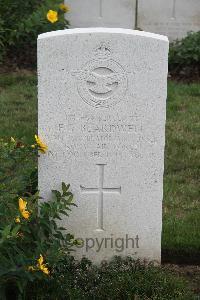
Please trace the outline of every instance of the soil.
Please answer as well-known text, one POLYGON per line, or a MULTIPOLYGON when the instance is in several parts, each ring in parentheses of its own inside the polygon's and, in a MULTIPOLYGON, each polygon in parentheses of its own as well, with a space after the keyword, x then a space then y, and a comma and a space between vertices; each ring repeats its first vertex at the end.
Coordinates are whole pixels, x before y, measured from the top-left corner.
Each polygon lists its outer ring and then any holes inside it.
POLYGON ((200 299, 200 264, 199 266, 189 265, 185 265, 167 264, 163 264, 163 267, 172 272, 174 275, 179 276, 185 279, 188 283, 190 288, 199 298, 196 299, 200 299))
POLYGON ((180 250, 176 250, 174 249, 170 250, 166 249, 162 249, 162 262, 163 264, 168 263, 182 265, 199 265, 200 267, 200 252, 196 250, 197 251, 184 251, 184 249, 180 250))

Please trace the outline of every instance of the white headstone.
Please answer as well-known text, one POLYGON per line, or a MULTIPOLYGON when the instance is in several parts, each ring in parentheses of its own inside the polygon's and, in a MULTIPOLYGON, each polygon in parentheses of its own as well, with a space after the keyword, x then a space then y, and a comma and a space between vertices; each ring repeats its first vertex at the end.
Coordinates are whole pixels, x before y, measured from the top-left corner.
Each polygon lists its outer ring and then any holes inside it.
POLYGON ((180 39, 187 35, 189 31, 200 31, 200 0, 147 0, 139 0, 138 12, 138 25, 142 30, 146 30, 152 32, 163 34, 168 36, 170 40, 180 39))
POLYGON ((168 41, 166 37, 148 33, 130 30, 98 28, 92 29, 76 29, 53 32, 40 35, 38 41, 39 117, 39 135, 49 147, 48 155, 42 155, 39 160, 39 187, 42 196, 46 199, 50 194, 51 189, 60 189, 62 181, 70 183, 78 208, 74 208, 69 218, 63 220, 64 226, 78 238, 83 240, 82 246, 74 253, 77 258, 85 256, 96 262, 110 258, 115 255, 129 256, 160 261, 161 249, 162 207, 165 133, 165 112, 166 106, 168 41))
POLYGON ((176 39, 180 39, 187 35, 188 32, 193 31, 200 31, 200 0, 138 0, 138 2, 135 0, 66 0, 66 3, 70 5, 71 11, 65 16, 70 22, 72 28, 91 27, 98 27, 100 26, 120 28, 127 28, 132 29, 139 28, 146 31, 167 35, 171 41, 176 39))
POLYGON ((79 28, 86 27, 103 27, 128 28, 133 29, 135 25, 135 6, 136 0, 66 0, 66 4, 70 5, 70 13, 67 14, 67 18, 70 22, 72 28, 81 27, 79 28))

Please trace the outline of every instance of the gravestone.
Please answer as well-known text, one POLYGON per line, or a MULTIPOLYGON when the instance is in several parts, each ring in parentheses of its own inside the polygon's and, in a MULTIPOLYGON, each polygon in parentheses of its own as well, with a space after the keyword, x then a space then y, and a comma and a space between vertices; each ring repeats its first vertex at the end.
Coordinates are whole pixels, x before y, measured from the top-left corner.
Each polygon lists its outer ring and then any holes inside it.
POLYGON ((141 0, 135 1, 137 0, 66 0, 66 3, 70 5, 71 11, 66 16, 69 20, 72 28, 81 27, 110 27, 135 29, 139 28, 142 30, 167 35, 170 41, 183 38, 190 31, 200 31, 200 0, 141 0))
POLYGON ((136 0, 66 0, 66 4, 70 5, 70 13, 67 14, 67 18, 70 22, 72 28, 81 27, 105 27, 128 28, 133 29, 135 25, 135 10, 136 0))
POLYGON ((165 117, 167 82, 168 39, 166 37, 138 31, 118 29, 97 28, 95 29, 73 29, 47 33, 40 35, 38 41, 39 135, 48 146, 49 150, 47 155, 42 155, 39 159, 39 188, 43 198, 49 197, 51 189, 60 189, 62 181, 70 183, 78 208, 74 208, 69 218, 63 219, 62 224, 82 242, 74 255, 79 259, 84 256, 96 262, 109 259, 115 255, 129 256, 160 261, 161 249, 162 207, 165 133, 165 117))
POLYGON ((163 34, 168 36, 171 41, 176 39, 180 39, 187 35, 189 31, 200 31, 200 0, 168 0, 170 1, 162 0, 140 0, 138 6, 138 25, 142 30, 146 30, 152 32, 163 34), (151 9, 148 8, 151 7, 151 9))

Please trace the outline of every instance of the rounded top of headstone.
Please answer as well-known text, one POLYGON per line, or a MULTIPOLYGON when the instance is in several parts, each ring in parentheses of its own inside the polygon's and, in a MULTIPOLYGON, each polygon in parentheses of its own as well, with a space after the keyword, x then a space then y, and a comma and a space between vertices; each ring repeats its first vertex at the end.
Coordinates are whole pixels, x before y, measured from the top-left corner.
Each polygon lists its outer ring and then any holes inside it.
POLYGON ((42 39, 60 36, 76 34, 89 34, 96 33, 121 34, 125 34, 135 36, 150 38, 163 41, 168 42, 168 37, 163 35, 156 34, 148 32, 135 30, 118 28, 103 28, 99 27, 97 28, 80 28, 70 29, 60 30, 49 32, 44 33, 39 35, 38 38, 38 39, 42 39))

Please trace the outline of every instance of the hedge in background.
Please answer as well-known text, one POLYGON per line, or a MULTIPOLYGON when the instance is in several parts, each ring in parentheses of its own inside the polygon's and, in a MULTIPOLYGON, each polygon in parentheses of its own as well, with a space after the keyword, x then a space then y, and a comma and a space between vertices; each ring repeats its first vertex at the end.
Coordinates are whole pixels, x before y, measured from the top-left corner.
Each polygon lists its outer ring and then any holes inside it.
POLYGON ((169 70, 172 76, 174 75, 179 77, 190 78, 188 79, 195 78, 200 78, 200 31, 196 33, 189 33, 187 37, 179 41, 174 42, 170 45, 169 60, 169 70))
POLYGON ((2 63, 5 58, 8 58, 11 63, 20 67, 32 66, 36 65, 36 43, 38 34, 55 30, 64 29, 68 24, 64 17, 64 13, 68 11, 68 7, 63 4, 61 0, 20 0, 16 1, 10 0, 1 0, 0 5, 0 62, 2 63))

